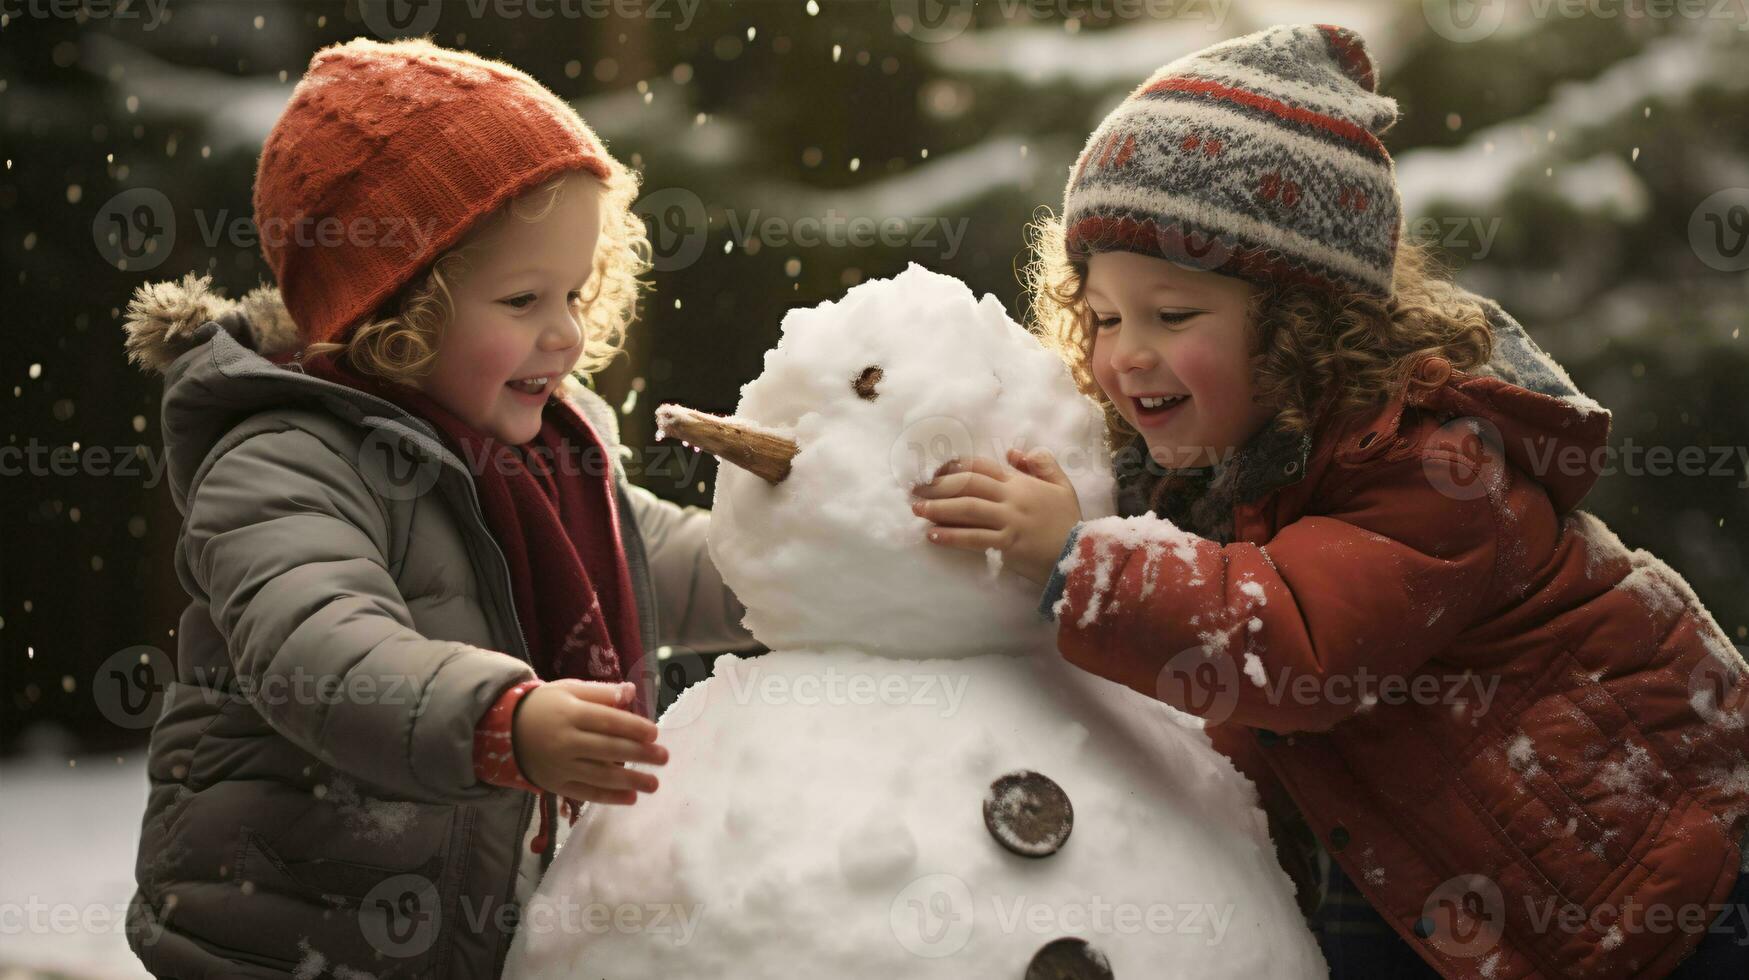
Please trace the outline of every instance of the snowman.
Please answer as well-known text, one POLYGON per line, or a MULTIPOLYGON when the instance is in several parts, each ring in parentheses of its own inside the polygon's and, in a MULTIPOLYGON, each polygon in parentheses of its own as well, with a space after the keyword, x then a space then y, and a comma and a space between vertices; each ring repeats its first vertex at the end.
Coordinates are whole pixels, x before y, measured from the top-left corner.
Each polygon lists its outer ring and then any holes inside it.
POLYGON ((897 277, 857 285, 840 300, 786 315, 780 340, 728 419, 664 405, 657 417, 664 432, 725 459, 716 487, 709 553, 747 609, 745 626, 773 652, 753 658, 719 657, 711 677, 686 689, 659 721, 670 756, 657 791, 630 807, 589 807, 524 910, 505 976, 513 978, 977 978, 1306 978, 1327 973, 1274 853, 1254 787, 1212 748, 1199 720, 1064 663, 1054 649, 1054 626, 1037 613, 1041 588, 1002 568, 998 551, 979 556, 930 546, 908 493, 946 460, 1046 447, 1059 459, 1089 519, 1114 513, 1113 485, 1099 410, 1076 390, 1064 365, 1010 318, 991 295, 978 301, 962 282, 913 265, 897 277))

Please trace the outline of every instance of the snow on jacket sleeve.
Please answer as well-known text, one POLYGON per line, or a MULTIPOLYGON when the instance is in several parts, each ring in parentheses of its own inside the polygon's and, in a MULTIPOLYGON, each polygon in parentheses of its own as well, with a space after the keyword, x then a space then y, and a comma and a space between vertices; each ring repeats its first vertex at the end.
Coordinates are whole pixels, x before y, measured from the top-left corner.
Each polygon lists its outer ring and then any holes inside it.
POLYGON ((1226 721, 1280 732, 1325 730, 1362 709, 1380 692, 1407 691, 1414 675, 1478 615, 1493 582, 1498 536, 1495 499, 1505 500, 1504 473, 1489 472, 1490 492, 1459 500, 1435 487, 1468 484, 1430 479, 1431 467, 1473 468, 1478 461, 1448 450, 1433 449, 1372 466, 1340 494, 1339 505, 1289 523, 1264 545, 1239 541, 1225 546, 1180 530, 1160 517, 1105 518, 1080 524, 1044 603, 1058 618, 1058 645, 1067 661, 1216 723, 1226 721))
POLYGON ((707 550, 710 511, 696 507, 684 507, 663 499, 647 489, 627 483, 626 488, 648 556, 658 615, 658 640, 661 644, 714 652, 744 650, 758 645, 741 623, 746 609, 723 580, 707 550))
POLYGON ((452 801, 481 797, 493 788, 475 779, 473 755, 475 725, 507 688, 534 675, 528 664, 509 654, 420 635, 384 558, 390 535, 384 508, 344 452, 298 428, 252 434, 220 455, 191 493, 183 541, 185 570, 208 602, 215 625, 225 639, 238 685, 275 730, 326 763, 413 799, 452 801))

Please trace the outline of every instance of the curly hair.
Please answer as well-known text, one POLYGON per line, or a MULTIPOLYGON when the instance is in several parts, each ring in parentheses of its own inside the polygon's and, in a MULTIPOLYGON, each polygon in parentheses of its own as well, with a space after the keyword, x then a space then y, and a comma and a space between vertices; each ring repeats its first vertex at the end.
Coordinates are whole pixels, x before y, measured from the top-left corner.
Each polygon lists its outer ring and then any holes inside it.
POLYGON ((561 395, 570 395, 586 375, 596 372, 622 353, 626 333, 636 317, 638 297, 646 284, 639 277, 651 267, 651 250, 643 220, 631 210, 640 185, 638 175, 609 157, 609 177, 604 181, 576 170, 561 174, 508 202, 469 231, 461 243, 439 256, 376 312, 353 329, 344 343, 312 343, 304 356, 341 351, 360 371, 411 386, 431 371, 443 333, 455 313, 451 291, 503 224, 513 218, 531 222, 542 220, 573 188, 595 186, 601 194, 602 225, 589 283, 577 314, 583 335, 583 354, 561 385, 561 395))
MULTIPOLYGON (((1299 283, 1272 283, 1255 289, 1248 310, 1255 401, 1278 410, 1277 424, 1296 434, 1311 428, 1326 398, 1336 416, 1384 403, 1407 384, 1414 363, 1424 354, 1444 355, 1455 369, 1465 370, 1487 363, 1492 350, 1492 334, 1483 309, 1451 282, 1428 245, 1404 238, 1397 251, 1392 294, 1388 299, 1355 291, 1333 291, 1299 283)), ((1086 262, 1068 256, 1062 221, 1043 209, 1028 228, 1031 256, 1022 275, 1029 294, 1028 327, 1067 362, 1078 387, 1103 407, 1114 446, 1125 445, 1138 435, 1093 379, 1090 360, 1094 335, 1091 312, 1084 301, 1086 262)))

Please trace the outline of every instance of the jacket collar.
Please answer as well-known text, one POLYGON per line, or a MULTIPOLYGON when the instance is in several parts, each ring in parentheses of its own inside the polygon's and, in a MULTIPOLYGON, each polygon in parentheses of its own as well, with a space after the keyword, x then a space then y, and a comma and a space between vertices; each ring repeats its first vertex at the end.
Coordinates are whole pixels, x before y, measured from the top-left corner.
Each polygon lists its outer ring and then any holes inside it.
POLYGON ((1119 481, 1119 512, 1131 516, 1150 510, 1199 535, 1224 541, 1229 537, 1234 506, 1254 502, 1304 479, 1313 447, 1310 432, 1296 433, 1284 426, 1279 415, 1271 419, 1233 453, 1208 466, 1167 469, 1150 460, 1143 437, 1135 436, 1123 452, 1141 465, 1129 467, 1133 475, 1119 481))
POLYGON ((1254 502, 1275 491, 1304 479, 1312 448, 1312 438, 1309 431, 1296 433, 1284 427, 1279 415, 1272 419, 1229 459, 1223 461, 1225 468, 1217 467, 1216 480, 1231 471, 1232 501, 1237 504, 1254 502))

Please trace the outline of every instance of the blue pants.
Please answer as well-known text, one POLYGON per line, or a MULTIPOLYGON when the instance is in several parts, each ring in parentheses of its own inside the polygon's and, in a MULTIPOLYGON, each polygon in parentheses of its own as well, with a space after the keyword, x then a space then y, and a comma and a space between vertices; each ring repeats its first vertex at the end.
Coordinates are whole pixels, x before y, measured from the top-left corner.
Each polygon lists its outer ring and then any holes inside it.
MULTIPOLYGON (((1331 862, 1324 902, 1309 921, 1328 963, 1333 980, 1370 980, 1381 977, 1436 980, 1440 975, 1422 959, 1371 906, 1369 902, 1335 862, 1331 862)), ((1668 976, 1669 980, 1742 980, 1749 977, 1749 873, 1740 875, 1732 892, 1724 901, 1725 906, 1697 947, 1668 976)))

